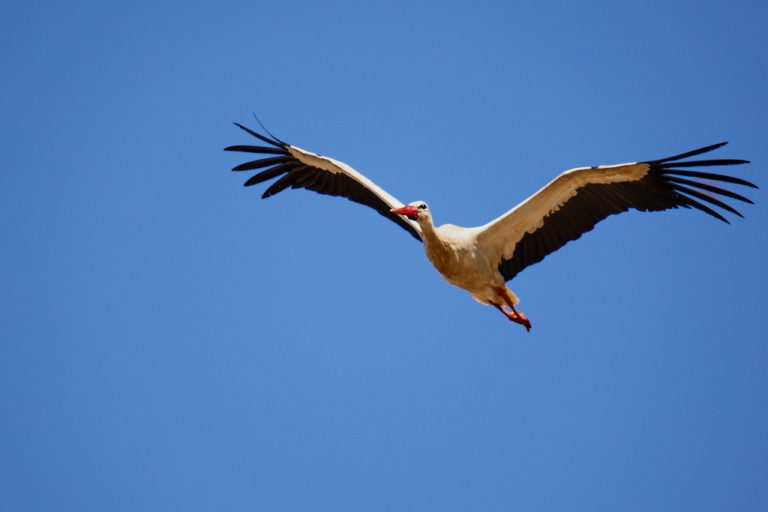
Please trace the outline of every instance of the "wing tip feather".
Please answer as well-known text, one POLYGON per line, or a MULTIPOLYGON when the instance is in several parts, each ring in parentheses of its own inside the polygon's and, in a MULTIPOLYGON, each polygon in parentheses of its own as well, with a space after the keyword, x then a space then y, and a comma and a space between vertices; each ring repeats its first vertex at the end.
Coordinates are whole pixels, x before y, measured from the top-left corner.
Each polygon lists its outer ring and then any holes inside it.
POLYGON ((237 122, 233 122, 234 125, 245 131, 251 135, 265 142, 277 147, 285 149, 287 144, 282 142, 265 136, 237 122))

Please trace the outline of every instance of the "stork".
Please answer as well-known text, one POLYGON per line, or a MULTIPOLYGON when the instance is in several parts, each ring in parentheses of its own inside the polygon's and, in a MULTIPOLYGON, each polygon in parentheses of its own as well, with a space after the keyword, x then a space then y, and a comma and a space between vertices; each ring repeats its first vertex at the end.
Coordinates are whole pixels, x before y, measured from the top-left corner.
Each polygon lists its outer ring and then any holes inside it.
POLYGON ((717 196, 753 204, 751 200, 719 185, 725 183, 757 188, 753 183, 730 175, 700 171, 699 167, 735 165, 749 163, 739 159, 687 159, 718 149, 727 143, 719 143, 661 159, 629 163, 576 168, 565 171, 526 200, 497 218, 480 227, 462 227, 450 224, 434 226, 430 207, 423 200, 404 204, 345 163, 300 148, 235 123, 240 128, 267 145, 233 145, 224 150, 265 155, 236 166, 233 171, 261 170, 243 183, 246 187, 279 178, 266 189, 261 198, 268 198, 288 188, 303 188, 327 195, 343 197, 370 207, 397 224, 423 244, 426 256, 446 281, 469 292, 477 302, 495 307, 508 319, 530 330, 532 322, 516 308, 519 298, 505 285, 520 272, 593 228, 606 217, 633 209, 641 211, 659 211, 677 208, 694 208, 728 224, 727 219, 712 207, 717 207, 741 217, 738 211, 717 196))

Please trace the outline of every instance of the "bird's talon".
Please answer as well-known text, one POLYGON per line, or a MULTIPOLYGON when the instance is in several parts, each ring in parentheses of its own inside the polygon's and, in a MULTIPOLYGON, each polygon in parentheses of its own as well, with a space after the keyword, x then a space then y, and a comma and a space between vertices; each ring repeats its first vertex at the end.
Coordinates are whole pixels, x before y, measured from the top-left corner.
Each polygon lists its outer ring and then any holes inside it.
POLYGON ((532 326, 530 320, 523 314, 519 312, 515 313, 516 312, 510 312, 504 311, 508 319, 525 327, 527 332, 529 332, 532 326))

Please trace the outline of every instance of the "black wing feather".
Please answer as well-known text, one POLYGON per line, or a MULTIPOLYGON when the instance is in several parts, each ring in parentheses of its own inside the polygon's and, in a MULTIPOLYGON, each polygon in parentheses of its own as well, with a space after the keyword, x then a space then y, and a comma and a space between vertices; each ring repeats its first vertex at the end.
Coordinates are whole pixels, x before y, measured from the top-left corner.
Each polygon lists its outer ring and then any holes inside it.
POLYGON ((651 163, 656 163, 658 164, 672 161, 676 161, 680 160, 715 150, 728 144, 727 142, 722 142, 715 144, 690 151, 683 153, 648 162, 651 163))
POLYGON ((749 199, 733 192, 692 178, 757 188, 753 183, 733 176, 678 168, 685 167, 740 165, 749 161, 738 159, 717 159, 681 162, 679 160, 702 154, 719 148, 728 143, 723 142, 666 158, 644 162, 651 166, 646 177, 636 181, 610 184, 587 184, 580 188, 577 194, 564 203, 558 210, 545 217, 542 227, 532 233, 526 233, 516 245, 511 258, 501 260, 499 270, 507 281, 529 266, 538 262, 570 241, 578 239, 581 235, 593 229, 597 223, 609 216, 633 209, 641 211, 659 211, 676 208, 694 208, 729 224, 725 217, 701 201, 707 202, 742 217, 735 208, 703 191, 750 203, 749 199))
POLYGON ((725 182, 741 185, 758 189, 757 185, 745 180, 727 175, 696 171, 692 171, 673 169, 666 169, 664 172, 665 175, 672 175, 685 176, 725 182))
POLYGON ((720 195, 728 197, 751 204, 755 204, 750 199, 738 194, 723 188, 717 187, 701 182, 668 176, 666 180, 671 183, 694 186, 720 195))
POLYGON ((690 188, 677 185, 673 188, 677 191, 687 195, 692 196, 712 204, 743 218, 742 214, 734 208, 726 203, 712 196, 691 188, 690 188))
POLYGON ((244 186, 250 186, 264 182, 277 177, 290 171, 297 165, 292 162, 281 164, 261 172, 248 179, 244 184, 244 186))
POLYGON ((281 177, 263 193, 262 198, 267 198, 279 193, 287 188, 303 188, 327 195, 344 197, 350 200, 370 207, 402 227, 420 242, 421 237, 417 230, 401 216, 390 212, 390 206, 370 189, 347 174, 341 173, 334 173, 305 164, 292 156, 288 150, 290 146, 283 142, 260 134, 238 123, 233 124, 262 141, 275 147, 240 145, 229 146, 224 150, 249 153, 272 154, 280 156, 263 158, 247 162, 234 167, 232 171, 243 171, 265 169, 247 180, 243 185, 250 186, 281 177))
POLYGON ((277 164, 289 162, 292 158, 289 156, 282 156, 278 157, 274 157, 257 160, 244 163, 237 166, 232 169, 234 171, 243 171, 254 170, 275 165, 277 164))
POLYGON ((279 141, 269 138, 258 133, 240 124, 235 122, 234 124, 251 135, 263 141, 264 142, 279 148, 285 149, 286 145, 279 141))
POLYGON ((261 146, 241 145, 235 145, 224 148, 225 151, 242 152, 254 153, 269 154, 287 154, 287 151, 280 149, 261 146))

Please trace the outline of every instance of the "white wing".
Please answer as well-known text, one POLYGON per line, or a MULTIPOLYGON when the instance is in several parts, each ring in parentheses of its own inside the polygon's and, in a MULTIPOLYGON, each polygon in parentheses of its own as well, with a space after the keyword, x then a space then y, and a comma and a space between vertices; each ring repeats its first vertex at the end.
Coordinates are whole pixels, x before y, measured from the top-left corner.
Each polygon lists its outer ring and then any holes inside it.
POLYGON ((279 177, 263 194, 261 198, 268 198, 288 188, 303 188, 323 194, 344 197, 350 200, 370 207, 402 227, 418 240, 422 240, 421 231, 417 223, 389 211, 405 205, 367 178, 344 163, 319 155, 262 135, 242 125, 234 123, 239 127, 255 137, 270 145, 271 147, 243 145, 229 146, 224 150, 250 153, 278 155, 273 157, 265 157, 236 166, 233 171, 263 170, 246 181, 244 186, 250 186, 279 177))
POLYGON ((739 184, 757 188, 754 184, 734 177, 680 168, 749 163, 745 160, 723 159, 680 162, 680 160, 716 149, 726 144, 721 143, 663 159, 644 162, 574 169, 565 172, 518 206, 479 229, 478 241, 490 260, 497 262, 504 279, 509 280, 525 268, 540 261, 547 255, 592 229, 600 221, 613 214, 621 213, 633 208, 642 211, 657 211, 681 207, 698 209, 728 223, 721 214, 701 202, 706 202, 741 216, 734 208, 706 192, 750 203, 749 199, 730 191, 691 178, 739 184))

